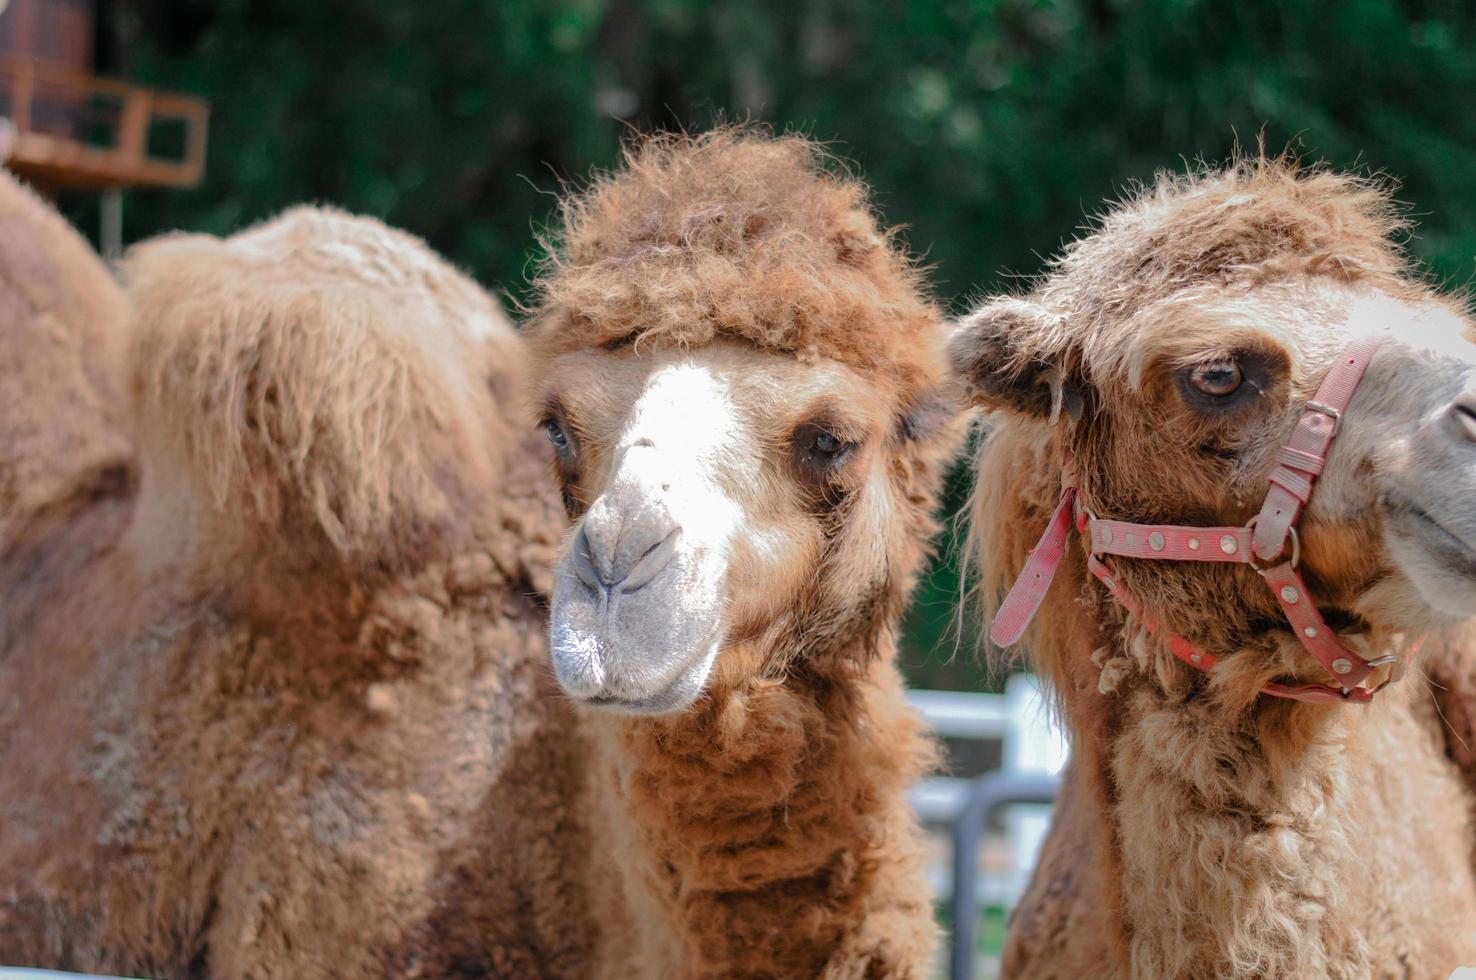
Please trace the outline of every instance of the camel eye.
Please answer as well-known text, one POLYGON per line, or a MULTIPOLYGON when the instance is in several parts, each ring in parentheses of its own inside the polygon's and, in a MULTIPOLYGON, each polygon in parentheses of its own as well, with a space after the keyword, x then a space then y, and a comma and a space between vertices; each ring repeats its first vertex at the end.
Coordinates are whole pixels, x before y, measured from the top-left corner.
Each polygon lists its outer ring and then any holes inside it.
POLYGON ((1233 394, 1239 390, 1243 382, 1243 375, 1239 363, 1233 360, 1228 360, 1201 365, 1192 369, 1189 376, 1189 381, 1196 390, 1205 395, 1214 398, 1224 398, 1233 394))
POLYGON ((833 422, 825 418, 806 422, 796 428, 792 435, 791 454, 808 480, 829 480, 842 469, 858 444, 838 433, 833 422))
POLYGON ((566 456, 573 451, 573 442, 562 422, 555 416, 546 416, 539 424, 560 456, 566 456))
POLYGON ((816 433, 812 445, 812 451, 818 456, 824 458, 832 458, 840 454, 848 446, 839 437, 828 431, 822 430, 816 433))
POLYGON ((816 423, 803 427, 797 435, 812 466, 823 468, 833 468, 845 458, 856 445, 825 426, 816 423))

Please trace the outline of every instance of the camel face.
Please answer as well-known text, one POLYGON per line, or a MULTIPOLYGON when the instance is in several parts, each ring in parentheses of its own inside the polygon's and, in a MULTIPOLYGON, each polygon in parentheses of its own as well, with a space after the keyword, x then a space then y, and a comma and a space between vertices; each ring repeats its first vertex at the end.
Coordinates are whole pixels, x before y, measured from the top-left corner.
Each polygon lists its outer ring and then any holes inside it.
POLYGON ((1330 579, 1347 576, 1358 589, 1379 582, 1349 610, 1373 622, 1417 629, 1432 611, 1465 619, 1476 609, 1476 353, 1476 346, 1465 339, 1466 320, 1442 303, 1389 296, 1376 291, 1320 284, 1279 288, 1251 303, 1234 293, 1177 295, 1138 314, 1127 383, 1099 384, 1086 395, 1097 408, 1080 422, 1081 437, 1123 469, 1101 488, 1105 513, 1144 512, 1171 498, 1178 513, 1204 515, 1212 524, 1243 524, 1257 511, 1280 447, 1284 446, 1329 367, 1348 346, 1365 337, 1386 338, 1342 420, 1340 432, 1303 518, 1304 561, 1330 579))
POLYGON ((553 468, 574 526, 556 581, 551 632, 557 674, 567 693, 581 702, 639 714, 677 713, 699 696, 754 680, 779 681, 804 664, 865 663, 899 612, 934 526, 931 511, 943 460, 955 445, 957 405, 945 394, 942 317, 924 295, 908 256, 877 226, 861 184, 832 171, 821 150, 802 139, 720 129, 696 138, 657 138, 632 147, 622 168, 565 201, 563 228, 538 284, 539 301, 529 332, 542 367, 541 423, 552 441, 553 468))
POLYGON ((999 637, 1019 639, 1027 616, 1031 664, 1050 679, 1073 734, 1073 758, 1034 880, 1013 921, 1001 970, 1011 976, 1443 976, 1472 957, 1476 899, 1469 863, 1472 787, 1461 704, 1471 698, 1470 622, 1442 636, 1442 620, 1472 617, 1476 588, 1470 556, 1476 447, 1470 423, 1476 364, 1467 317, 1427 283, 1397 247, 1400 218, 1385 187, 1354 177, 1258 158, 1159 181, 1107 210, 1095 229, 1070 246, 1029 294, 988 301, 964 322, 951 343, 952 361, 976 402, 998 411, 979 455, 973 532, 985 602, 1020 582, 993 621, 999 637), (1436 693, 1408 679, 1385 689, 1426 630, 1421 667, 1436 693), (1340 675, 1363 672, 1346 657, 1327 657, 1331 640, 1372 669, 1348 688, 1340 675), (1300 544, 1281 535, 1300 516, 1300 544))
MULTIPOLYGON (((1304 177, 1268 163, 1221 178, 1170 184, 1108 216, 1101 229, 1073 245, 1035 294, 992 301, 967 318, 951 342, 952 358, 976 400, 1050 434, 1057 471, 1070 459, 1080 477, 1083 503, 1102 517, 1150 525, 1243 526, 1259 512, 1280 453, 1335 359, 1360 337, 1385 337, 1353 399, 1301 522, 1301 568, 1334 629, 1351 643, 1381 645, 1388 634, 1419 634, 1437 619, 1468 619, 1476 607, 1476 356, 1468 321, 1453 305, 1405 275, 1405 261, 1388 241, 1397 224, 1381 191, 1329 173, 1304 177)), ((1285 622, 1273 599, 1248 567, 1142 561, 1118 563, 1123 583, 1161 623, 1214 651, 1242 649, 1268 624, 1285 622)), ((1265 669, 1301 671, 1297 644, 1287 643, 1265 669)))
MULTIPOLYGON (((570 511, 579 518, 555 579, 552 632, 555 671, 567 693, 585 702, 627 712, 656 715, 685 709, 700 693, 732 637, 753 637, 792 626, 786 615, 818 582, 832 630, 859 617, 867 600, 888 584, 888 542, 900 533, 888 469, 894 420, 888 397, 843 363, 806 364, 736 343, 719 342, 702 350, 575 352, 554 362, 543 424, 552 440, 570 511)), ((756 667, 735 662, 734 673, 756 667)))

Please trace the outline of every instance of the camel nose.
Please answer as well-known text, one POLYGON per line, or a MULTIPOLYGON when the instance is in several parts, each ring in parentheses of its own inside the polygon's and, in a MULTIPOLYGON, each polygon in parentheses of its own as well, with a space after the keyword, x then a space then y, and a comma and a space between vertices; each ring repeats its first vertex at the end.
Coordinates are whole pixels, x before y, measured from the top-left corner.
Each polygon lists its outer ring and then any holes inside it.
POLYGON ((635 592, 655 578, 674 558, 681 530, 662 500, 622 501, 619 495, 606 494, 591 508, 574 542, 573 567, 579 578, 596 591, 609 595, 635 592))
POLYGON ((1454 424, 1454 428, 1458 435, 1471 442, 1476 443, 1476 391, 1465 395, 1456 401, 1448 412, 1454 424))

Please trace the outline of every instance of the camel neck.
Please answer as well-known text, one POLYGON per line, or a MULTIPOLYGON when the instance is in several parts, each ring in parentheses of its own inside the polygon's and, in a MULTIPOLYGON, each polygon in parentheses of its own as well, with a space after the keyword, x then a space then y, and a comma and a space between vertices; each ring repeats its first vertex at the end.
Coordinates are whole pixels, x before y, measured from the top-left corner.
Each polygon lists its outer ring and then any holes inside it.
POLYGON ((896 944, 905 949, 920 926, 931 930, 919 854, 914 853, 905 789, 929 763, 931 748, 903 703, 901 683, 891 662, 875 661, 849 679, 801 677, 779 681, 755 679, 710 693, 695 709, 673 719, 591 718, 600 753, 595 795, 614 802, 604 812, 644 964, 666 961, 668 976, 771 974, 813 976, 881 923, 901 931, 896 944))
POLYGON ((1382 844, 1359 831, 1369 804, 1371 769, 1383 765, 1379 720, 1358 707, 1305 705, 1264 700, 1247 713, 1235 717, 1205 701, 1170 696, 1145 684, 1123 692, 1109 723, 1116 734, 1098 741, 1099 782, 1112 788, 1111 820, 1132 976, 1255 976, 1368 975, 1367 951, 1352 930, 1368 920, 1363 903, 1379 892, 1368 861, 1382 844))
POLYGON ((1056 589, 1038 621, 1031 652, 1038 668, 1048 674, 1072 730, 1071 794, 1064 798, 1038 882, 1077 890, 1064 906, 1073 918, 1057 920, 1051 902, 1037 895, 1024 917, 1037 932, 1016 942, 1016 955, 1041 956, 1063 921, 1090 934, 1079 949, 1116 951, 1123 976, 1403 976, 1410 950, 1446 950, 1466 957, 1471 948, 1469 930, 1451 923, 1476 921, 1476 896, 1468 876, 1450 873, 1471 849, 1469 790, 1447 756, 1442 722, 1418 676, 1403 677, 1370 705, 1301 703, 1255 696, 1269 669, 1264 652, 1227 652, 1217 668, 1217 682, 1236 686, 1238 710, 1215 700, 1202 675, 1165 652, 1123 636, 1124 623, 1113 605, 1084 606, 1077 590, 1056 589), (1441 891, 1439 902, 1417 898, 1427 886, 1441 891))

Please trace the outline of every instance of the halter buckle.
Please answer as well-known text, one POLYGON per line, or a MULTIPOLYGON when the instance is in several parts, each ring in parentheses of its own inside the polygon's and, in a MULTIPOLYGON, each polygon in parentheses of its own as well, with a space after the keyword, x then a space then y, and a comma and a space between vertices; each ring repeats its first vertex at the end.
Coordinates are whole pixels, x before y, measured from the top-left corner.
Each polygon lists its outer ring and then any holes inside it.
MULTIPOLYGON (((1300 537, 1296 526, 1291 524, 1288 528, 1291 546, 1290 566, 1294 569, 1298 567, 1301 555, 1301 548, 1300 537)), ((1265 575, 1268 568, 1273 567, 1273 561, 1260 563, 1253 549, 1247 558, 1247 562, 1258 574, 1265 575)), ((1254 534, 1260 514, 1252 517, 1245 527, 1254 534)), ((1285 543, 1281 551, 1285 552, 1285 543)), ((1281 552, 1275 557, 1279 558, 1281 552)))
POLYGON ((1318 401, 1312 400, 1307 403, 1306 410, 1323 414, 1333 419, 1333 427, 1329 438, 1335 438, 1340 432, 1344 415, 1341 410, 1337 408, 1318 401))

